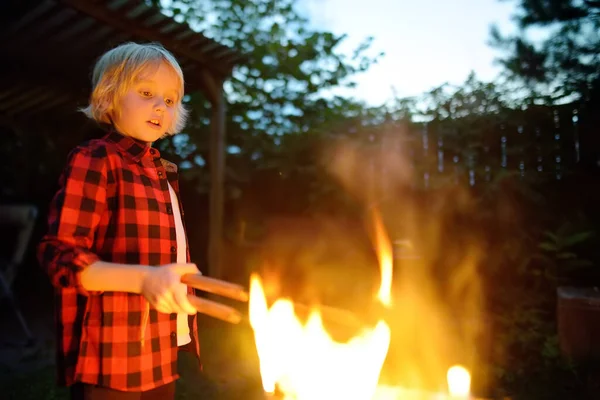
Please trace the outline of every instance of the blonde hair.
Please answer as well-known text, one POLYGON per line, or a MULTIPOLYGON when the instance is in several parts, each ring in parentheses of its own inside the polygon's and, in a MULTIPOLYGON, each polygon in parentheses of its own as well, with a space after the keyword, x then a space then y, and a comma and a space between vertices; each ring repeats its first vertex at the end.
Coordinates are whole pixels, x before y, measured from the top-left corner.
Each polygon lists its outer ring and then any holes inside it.
POLYGON ((110 50, 101 56, 94 66, 92 80, 92 91, 89 105, 81 110, 88 117, 98 122, 105 123, 112 123, 110 116, 111 112, 119 112, 117 103, 130 87, 149 66, 158 66, 162 61, 171 67, 178 77, 180 85, 173 123, 166 130, 167 135, 172 135, 180 132, 185 125, 188 113, 182 102, 184 91, 184 80, 181 68, 174 56, 159 44, 141 44, 129 42, 120 45, 110 50))

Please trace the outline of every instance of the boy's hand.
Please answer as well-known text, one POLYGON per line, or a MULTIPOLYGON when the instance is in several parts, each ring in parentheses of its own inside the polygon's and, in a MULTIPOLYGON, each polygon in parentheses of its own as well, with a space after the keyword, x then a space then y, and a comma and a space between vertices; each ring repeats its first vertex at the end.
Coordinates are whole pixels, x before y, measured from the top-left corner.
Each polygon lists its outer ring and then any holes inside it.
POLYGON ((192 306, 187 297, 187 289, 186 285, 181 283, 181 276, 187 274, 195 274, 200 272, 195 264, 179 264, 175 263, 153 268, 149 268, 143 279, 141 293, 157 311, 164 313, 179 313, 196 314, 196 309, 192 306))

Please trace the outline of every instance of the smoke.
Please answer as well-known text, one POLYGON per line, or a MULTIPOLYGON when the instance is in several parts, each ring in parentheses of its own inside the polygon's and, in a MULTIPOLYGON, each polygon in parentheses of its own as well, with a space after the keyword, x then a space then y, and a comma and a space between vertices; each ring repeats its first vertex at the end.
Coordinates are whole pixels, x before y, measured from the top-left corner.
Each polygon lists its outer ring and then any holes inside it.
MULTIPOLYGON (((403 132, 394 132, 379 138, 377 142, 340 138, 322 150, 321 159, 325 171, 360 204, 364 212, 362 218, 342 220, 325 215, 280 220, 269 228, 270 234, 264 245, 262 276, 268 298, 287 297, 297 302, 335 306, 349 309, 373 323, 383 317, 391 328, 391 344, 381 376, 382 383, 414 388, 446 391, 446 373, 451 366, 461 364, 474 373, 474 381, 478 378, 476 372, 486 346, 486 326, 482 318, 484 307, 482 286, 479 272, 484 256, 481 229, 477 224, 478 203, 467 187, 445 181, 426 189, 420 185, 420 176, 411 163, 410 146, 403 132), (374 209, 381 215, 395 254, 391 306, 387 309, 378 305, 377 296, 380 276, 373 242, 370 237, 374 209)), ((342 341, 357 332, 331 328, 335 338, 342 341)))
POLYGON ((340 141, 323 152, 323 161, 327 170, 343 187, 363 204, 366 211, 377 209, 382 214, 387 231, 395 247, 392 307, 384 314, 392 332, 392 341, 382 376, 386 383, 407 387, 437 390, 445 388, 447 369, 453 365, 460 363, 472 371, 476 370, 485 345, 485 325, 482 320, 484 306, 480 273, 484 246, 476 216, 478 204, 468 187, 446 182, 429 189, 420 186, 420 178, 410 162, 408 142, 401 131, 383 137, 375 144, 348 140, 340 141))

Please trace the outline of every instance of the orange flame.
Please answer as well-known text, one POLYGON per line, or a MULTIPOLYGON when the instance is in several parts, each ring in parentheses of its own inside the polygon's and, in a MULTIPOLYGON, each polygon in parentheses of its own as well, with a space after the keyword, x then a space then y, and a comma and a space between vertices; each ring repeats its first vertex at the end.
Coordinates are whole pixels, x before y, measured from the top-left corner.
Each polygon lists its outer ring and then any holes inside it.
MULTIPOLYGON (((439 399, 449 398, 446 394, 430 395, 397 387, 379 385, 380 374, 389 349, 391 333, 388 323, 382 319, 377 322, 374 327, 364 327, 360 332, 345 343, 336 342, 324 327, 318 307, 312 310, 305 324, 295 314, 293 301, 279 298, 269 308, 260 276, 253 274, 250 283, 249 314, 259 358, 263 389, 270 394, 277 390, 285 396, 284 400, 328 400, 333 399, 356 400, 439 399)), ((379 213, 374 210, 372 217, 374 231, 373 240, 380 267, 381 281, 376 298, 385 306, 391 308, 392 301, 391 290, 393 270, 393 252, 379 213)), ((469 395, 470 377, 467 369, 458 366, 450 368, 447 375, 450 399, 467 399, 469 395)))
POLYGON ((381 278, 381 282, 378 294, 378 298, 382 304, 389 307, 392 301, 391 296, 391 290, 393 270, 393 258, 392 247, 389 239, 385 232, 384 226, 379 213, 375 209, 372 215, 372 217, 374 228, 374 240, 377 256, 379 261, 381 278))
POLYGON ((377 385, 380 371, 386 356, 390 338, 389 326, 383 321, 379 321, 374 329, 366 329, 346 343, 335 342, 324 328, 318 310, 313 311, 304 326, 294 314, 294 306, 290 300, 278 299, 269 310, 267 306, 260 278, 254 274, 251 278, 250 297, 250 319, 254 332, 260 363, 261 375, 265 391, 272 393, 276 386, 287 396, 299 400, 314 400, 338 398, 362 400, 372 398, 377 385))

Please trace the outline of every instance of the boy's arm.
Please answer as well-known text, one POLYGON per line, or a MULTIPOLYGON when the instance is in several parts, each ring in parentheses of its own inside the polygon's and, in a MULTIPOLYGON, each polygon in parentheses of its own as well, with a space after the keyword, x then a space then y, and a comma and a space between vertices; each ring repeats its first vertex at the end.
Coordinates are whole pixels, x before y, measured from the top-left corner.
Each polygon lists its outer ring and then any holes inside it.
POLYGON ((72 151, 59 182, 59 188, 50 205, 48 221, 48 232, 42 239, 38 247, 38 258, 41 266, 48 274, 52 284, 56 287, 66 287, 75 288, 80 294, 87 295, 87 291, 82 287, 80 282, 81 272, 93 263, 99 261, 99 257, 91 251, 97 226, 106 207, 108 163, 106 153, 97 150, 93 151, 87 148, 79 147, 72 151))
POLYGON ((146 275, 150 272, 150 266, 136 265, 127 265, 100 261, 96 261, 81 271, 80 281, 83 288, 87 291, 108 291, 125 292, 141 294, 143 281, 146 275))
POLYGON ((139 265, 128 265, 98 261, 85 268, 81 273, 81 283, 83 288, 88 291, 111 291, 141 294, 159 311, 166 313, 182 313, 195 314, 196 310, 191 304, 187 298, 185 287, 181 282, 181 276, 185 274, 196 274, 198 270, 195 264, 171 264, 158 267, 154 267, 139 265))

